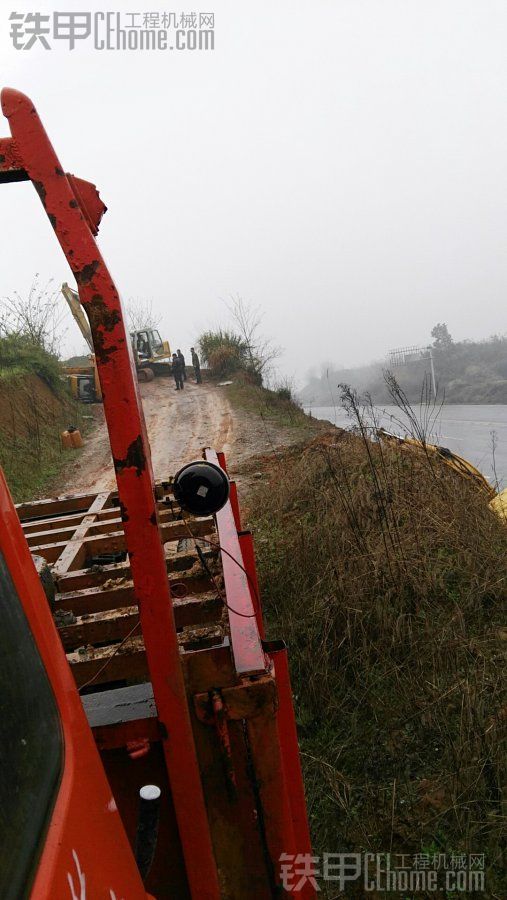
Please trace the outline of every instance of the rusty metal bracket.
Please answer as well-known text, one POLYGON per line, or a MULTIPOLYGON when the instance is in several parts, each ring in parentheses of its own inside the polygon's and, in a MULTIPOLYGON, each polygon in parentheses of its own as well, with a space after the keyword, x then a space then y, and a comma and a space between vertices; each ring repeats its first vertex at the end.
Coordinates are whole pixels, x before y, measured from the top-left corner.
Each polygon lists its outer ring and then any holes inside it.
MULTIPOLYGON (((251 681, 245 681, 237 686, 221 688, 220 694, 223 704, 225 718, 232 721, 250 719, 267 712, 275 715, 278 708, 278 701, 275 681, 270 675, 251 681)), ((197 717, 202 722, 209 725, 215 725, 215 716, 209 692, 194 695, 194 706, 197 717)))

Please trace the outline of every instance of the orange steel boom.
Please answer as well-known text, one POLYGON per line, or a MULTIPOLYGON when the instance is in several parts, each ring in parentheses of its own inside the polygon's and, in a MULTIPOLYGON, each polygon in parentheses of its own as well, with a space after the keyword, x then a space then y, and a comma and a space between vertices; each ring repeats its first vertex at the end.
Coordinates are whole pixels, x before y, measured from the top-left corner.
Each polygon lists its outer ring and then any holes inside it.
MULTIPOLYGON (((44 845, 32 874, 32 896, 43 898, 102 896, 116 900, 149 896, 136 869, 133 852, 138 787, 143 780, 162 785, 159 844, 152 873, 144 884, 154 897, 259 898, 293 894, 280 883, 280 856, 311 853, 285 647, 265 644, 251 535, 242 531, 236 491, 211 522, 185 521, 172 495, 171 480, 156 486, 129 337, 126 332, 120 296, 95 240, 105 207, 93 185, 64 171, 30 99, 13 89, 2 90, 2 109, 9 122, 11 137, 0 139, 0 183, 32 180, 77 283, 80 301, 90 324, 116 478, 117 493, 18 506, 19 524, 4 482, 0 481, 0 548, 54 693, 64 736, 62 774, 44 845), (218 571, 215 598, 196 596, 194 605, 171 595, 173 556, 168 556, 163 544, 181 541, 193 528, 208 536, 208 548, 218 571), (52 566, 58 609, 72 611, 76 622, 56 630, 35 575, 27 543, 52 566), (119 691, 131 692, 138 685, 151 711, 125 722, 113 717, 93 721, 92 704, 112 704, 119 691), (100 565, 90 568, 90 560, 104 552, 126 554, 120 574, 128 579, 128 588, 104 591, 100 565), (220 599, 214 636, 205 645, 202 628, 191 641, 184 636, 188 616, 200 626, 220 599), (76 652, 74 632, 94 647, 91 652, 76 652), (74 683, 86 689, 87 721, 74 683), (127 609, 135 636, 124 646, 127 609), (85 877, 89 893, 77 890, 85 877), (85 671, 94 672, 87 688, 85 671)), ((208 577, 202 549, 193 555, 187 584, 197 584, 194 566, 205 565, 200 579, 208 577)), ((225 457, 208 450, 205 457, 226 471, 225 457)), ((315 896, 311 883, 296 892, 302 899, 315 896)), ((114 562, 104 568, 118 575, 114 562)))

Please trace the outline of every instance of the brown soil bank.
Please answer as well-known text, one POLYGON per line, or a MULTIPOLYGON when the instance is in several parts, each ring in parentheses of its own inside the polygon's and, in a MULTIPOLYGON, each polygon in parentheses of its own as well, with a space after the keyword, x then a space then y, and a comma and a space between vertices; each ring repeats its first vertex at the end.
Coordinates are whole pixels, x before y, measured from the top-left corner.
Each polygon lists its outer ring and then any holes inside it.
POLYGON ((0 463, 15 501, 34 498, 61 469, 64 459, 60 438, 61 431, 71 424, 81 426, 82 409, 70 399, 64 388, 55 390, 37 375, 21 372, 0 377, 0 463))
POLYGON ((505 867, 507 758, 507 698, 504 672, 506 659, 507 529, 488 508, 482 492, 440 462, 392 447, 371 444, 352 434, 334 431, 280 457, 264 458, 262 481, 250 502, 265 609, 271 637, 283 636, 288 644, 315 852, 369 851, 375 853, 446 855, 448 860, 461 854, 485 854, 486 891, 469 896, 506 897, 505 867))

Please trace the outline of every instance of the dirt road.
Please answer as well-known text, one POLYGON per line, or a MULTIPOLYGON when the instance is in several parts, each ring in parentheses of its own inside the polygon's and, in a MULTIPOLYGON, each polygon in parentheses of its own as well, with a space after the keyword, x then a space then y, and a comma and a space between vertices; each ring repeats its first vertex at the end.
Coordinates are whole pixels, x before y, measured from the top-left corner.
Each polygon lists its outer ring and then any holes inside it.
MULTIPOLYGON (((155 478, 159 480, 175 473, 180 465, 199 457, 202 446, 211 446, 217 450, 224 450, 229 456, 234 442, 233 419, 228 399, 218 386, 205 384, 197 385, 187 381, 183 392, 175 392, 173 379, 159 378, 152 382, 139 385, 151 448, 155 478)), ((87 439, 85 447, 78 458, 67 471, 60 493, 74 493, 92 489, 96 492, 115 488, 115 478, 102 407, 94 407, 94 414, 97 420, 97 426, 87 439)))

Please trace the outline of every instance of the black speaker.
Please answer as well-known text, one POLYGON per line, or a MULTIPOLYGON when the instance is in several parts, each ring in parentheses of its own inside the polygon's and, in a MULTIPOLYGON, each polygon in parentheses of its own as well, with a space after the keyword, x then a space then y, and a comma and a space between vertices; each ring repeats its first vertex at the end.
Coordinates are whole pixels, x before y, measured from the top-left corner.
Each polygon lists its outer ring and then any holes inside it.
POLYGON ((182 508, 195 515, 204 516, 218 512, 226 503, 229 497, 229 481, 225 472, 216 464, 204 460, 190 463, 179 470, 174 479, 173 489, 175 498, 182 508))

